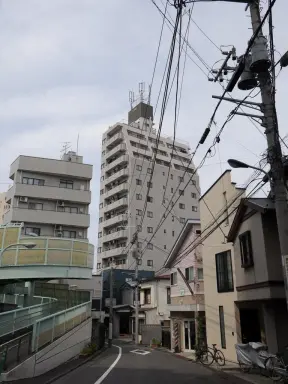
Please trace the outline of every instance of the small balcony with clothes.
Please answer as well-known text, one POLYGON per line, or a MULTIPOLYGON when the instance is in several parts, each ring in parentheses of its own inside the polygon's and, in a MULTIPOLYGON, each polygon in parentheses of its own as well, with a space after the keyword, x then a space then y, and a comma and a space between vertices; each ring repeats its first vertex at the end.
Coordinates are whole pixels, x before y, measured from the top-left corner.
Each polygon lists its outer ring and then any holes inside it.
POLYGON ((108 213, 115 210, 129 206, 128 205, 128 197, 126 194, 125 196, 118 199, 111 199, 111 201, 105 203, 107 204, 104 207, 104 213, 108 213))
POLYGON ((109 162, 107 162, 105 169, 106 173, 112 171, 113 169, 116 173, 117 172, 121 169, 123 165, 128 163, 129 159, 129 156, 127 155, 121 155, 119 156, 114 158, 112 157, 109 162))
POLYGON ((128 230, 123 229, 123 227, 121 226, 112 229, 106 232, 103 236, 103 243, 119 240, 128 238, 128 230))
POLYGON ((112 226, 127 223, 128 218, 128 214, 126 213, 122 214, 116 214, 112 216, 113 215, 108 215, 106 219, 102 222, 102 225, 104 229, 112 226))
POLYGON ((103 252, 101 254, 101 258, 104 259, 118 257, 122 256, 125 257, 127 252, 126 244, 125 242, 123 243, 111 243, 107 245, 103 248, 103 252))
POLYGON ((115 156, 117 157, 122 154, 123 155, 125 154, 126 150, 126 144, 124 143, 120 143, 122 144, 117 145, 111 149, 107 149, 106 154, 106 161, 108 161, 115 156))
POLYGON ((127 166, 126 166, 122 168, 121 169, 114 172, 114 171, 107 173, 107 175, 105 179, 105 184, 106 186, 121 179, 127 179, 129 175, 129 170, 127 166))
POLYGON ((107 187, 105 194, 105 199, 109 199, 118 194, 121 193, 125 192, 129 190, 129 184, 124 182, 121 183, 116 185, 111 185, 111 187, 107 187))
POLYGON ((108 138, 107 136, 106 146, 108 150, 111 147, 116 146, 119 142, 119 144, 123 141, 124 137, 122 132, 119 132, 108 138))

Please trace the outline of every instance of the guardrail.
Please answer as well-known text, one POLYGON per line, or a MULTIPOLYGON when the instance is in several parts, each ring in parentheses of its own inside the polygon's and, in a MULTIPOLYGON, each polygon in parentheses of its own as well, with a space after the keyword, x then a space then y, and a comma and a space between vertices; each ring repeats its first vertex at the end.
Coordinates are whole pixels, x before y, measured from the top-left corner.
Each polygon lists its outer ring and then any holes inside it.
POLYGON ((31 350, 32 332, 29 332, 5 343, 0 346, 0 355, 2 360, 0 370, 1 368, 5 371, 12 368, 16 365, 25 360, 31 354, 31 350))
MULTIPOLYGON (((5 267, 27 265, 46 265, 80 267, 93 268, 94 254, 94 246, 86 241, 77 240, 71 239, 38 237, 33 239, 33 243, 37 245, 32 249, 21 248, 20 246, 11 248, 4 252, 0 261, 0 266, 5 267)), ((31 237, 20 237, 19 243, 31 242, 31 237)))
POLYGON ((91 316, 91 301, 84 303, 79 305, 62 311, 38 320, 34 323, 33 327, 32 344, 32 352, 36 352, 40 349, 49 344, 66 333, 68 332, 91 316))

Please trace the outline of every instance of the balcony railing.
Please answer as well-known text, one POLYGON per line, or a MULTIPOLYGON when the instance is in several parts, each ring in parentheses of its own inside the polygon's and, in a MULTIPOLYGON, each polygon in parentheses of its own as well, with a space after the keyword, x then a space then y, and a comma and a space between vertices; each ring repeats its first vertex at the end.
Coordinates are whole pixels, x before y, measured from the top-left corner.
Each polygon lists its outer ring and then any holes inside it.
POLYGON ((101 258, 103 259, 107 258, 116 257, 122 255, 123 255, 123 257, 127 254, 125 253, 126 247, 118 247, 112 248, 112 247, 108 250, 106 250, 101 253, 101 258))
POLYGON ((128 216, 127 212, 126 214, 115 215, 115 216, 107 218, 103 223, 102 221, 103 228, 109 227, 110 226, 115 225, 124 221, 127 221, 128 217, 128 216))
POLYGON ((108 139, 107 138, 106 145, 107 147, 112 146, 110 145, 114 144, 119 141, 120 143, 123 139, 123 135, 121 131, 120 133, 118 133, 114 135, 108 139))
POLYGON ((116 155, 120 152, 125 152, 126 150, 126 144, 120 143, 122 144, 120 144, 113 148, 111 150, 107 149, 106 156, 106 160, 108 160, 112 157, 116 155))
POLYGON ((123 238, 127 238, 128 236, 128 230, 120 230, 109 234, 107 234, 103 236, 103 243, 106 242, 113 241, 117 239, 123 238))
POLYGON ((104 213, 111 212, 109 211, 114 210, 118 208, 123 207, 128 205, 128 199, 129 198, 125 197, 110 203, 111 204, 107 204, 104 208, 104 213))
POLYGON ((126 191, 128 191, 129 187, 128 183, 125 183, 125 182, 118 185, 117 185, 113 187, 107 191, 105 193, 105 199, 107 199, 118 193, 126 191))
POLYGON ((119 171, 115 172, 111 175, 110 176, 105 178, 105 185, 107 185, 121 178, 122 177, 129 176, 129 171, 128 167, 123 169, 122 169, 119 171))
POLYGON ((124 155, 120 156, 116 159, 110 163, 106 165, 106 169, 105 167, 106 172, 110 172, 109 171, 124 163, 128 163, 129 158, 128 155, 124 155))

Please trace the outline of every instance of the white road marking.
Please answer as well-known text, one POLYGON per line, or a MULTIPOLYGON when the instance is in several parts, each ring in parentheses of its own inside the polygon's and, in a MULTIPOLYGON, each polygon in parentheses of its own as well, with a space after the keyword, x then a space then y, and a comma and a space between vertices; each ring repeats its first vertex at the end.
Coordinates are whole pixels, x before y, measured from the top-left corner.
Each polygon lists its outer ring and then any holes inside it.
POLYGON ((146 355, 151 353, 151 352, 143 350, 138 349, 136 350, 135 350, 129 352, 141 355, 146 355))
POLYGON ((122 348, 116 345, 112 345, 120 350, 117 357, 110 367, 104 372, 104 374, 93 384, 101 384, 103 381, 113 369, 116 366, 122 355, 122 348))

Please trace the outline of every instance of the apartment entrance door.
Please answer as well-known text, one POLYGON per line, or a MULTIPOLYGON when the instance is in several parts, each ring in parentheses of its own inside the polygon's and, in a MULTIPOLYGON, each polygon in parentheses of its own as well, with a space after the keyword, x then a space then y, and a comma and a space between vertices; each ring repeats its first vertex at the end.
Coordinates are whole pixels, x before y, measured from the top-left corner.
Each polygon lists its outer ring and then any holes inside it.
POLYGON ((189 351, 194 350, 195 346, 196 339, 195 334, 195 323, 194 319, 192 320, 184 320, 184 345, 185 351, 189 351))

